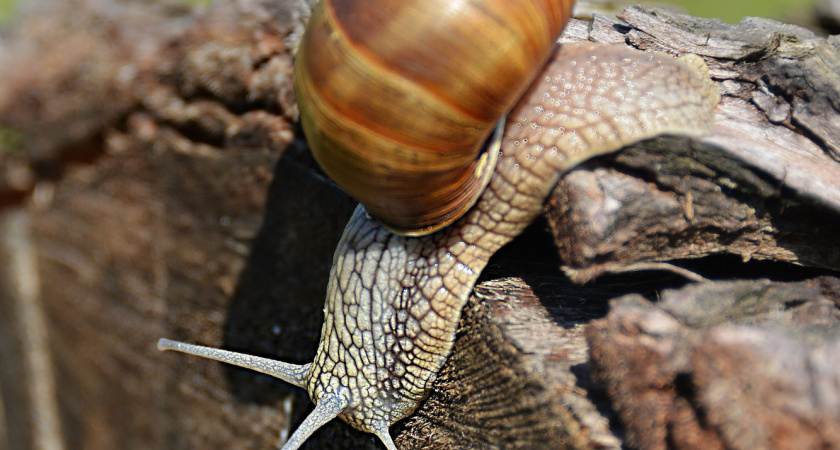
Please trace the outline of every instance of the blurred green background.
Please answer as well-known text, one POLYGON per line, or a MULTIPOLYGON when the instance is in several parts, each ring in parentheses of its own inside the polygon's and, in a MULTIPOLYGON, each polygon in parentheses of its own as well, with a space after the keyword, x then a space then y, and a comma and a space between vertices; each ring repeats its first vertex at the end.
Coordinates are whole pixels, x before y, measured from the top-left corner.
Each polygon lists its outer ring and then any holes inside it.
MULTIPOLYGON (((757 16, 777 19, 781 20, 799 16, 805 11, 810 11, 816 0, 663 0, 659 1, 681 5, 689 13, 697 16, 708 17, 717 17, 731 23, 738 23, 743 16, 757 16)), ((14 6, 18 1, 23 2, 27 0, 0 0, 0 20, 8 20, 15 8, 14 6)), ((205 0, 181 0, 187 3, 209 3, 205 0)))
POLYGON ((744 16, 755 16, 782 20, 800 17, 813 10, 816 0, 693 0, 667 0, 668 3, 680 5, 690 14, 702 17, 716 17, 731 23, 738 23, 744 16))
POLYGON ((16 0, 0 0, 0 21, 4 21, 11 15, 14 10, 14 5, 16 2, 16 0))

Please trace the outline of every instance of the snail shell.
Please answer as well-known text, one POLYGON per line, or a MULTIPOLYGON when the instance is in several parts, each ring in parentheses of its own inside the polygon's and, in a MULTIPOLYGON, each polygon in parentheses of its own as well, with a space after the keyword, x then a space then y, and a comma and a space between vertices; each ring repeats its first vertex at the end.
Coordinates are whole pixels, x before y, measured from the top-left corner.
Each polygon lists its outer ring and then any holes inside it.
POLYGON ((426 234, 452 223, 474 204, 489 179, 498 152, 480 152, 491 131, 516 102, 544 64, 569 16, 572 0, 432 0, 412 1, 324 0, 314 8, 295 62, 296 89, 302 125, 314 155, 327 174, 391 230, 410 235, 426 234))

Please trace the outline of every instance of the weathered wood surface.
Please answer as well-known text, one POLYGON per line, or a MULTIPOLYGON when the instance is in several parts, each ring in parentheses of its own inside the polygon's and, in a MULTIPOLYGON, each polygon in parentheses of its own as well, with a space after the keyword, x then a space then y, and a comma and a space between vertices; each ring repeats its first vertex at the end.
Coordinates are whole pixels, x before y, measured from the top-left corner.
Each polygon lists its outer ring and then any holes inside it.
POLYGON ((810 448, 840 448, 840 410, 837 406, 840 392, 840 336, 838 325, 840 318, 840 283, 834 276, 787 283, 764 280, 703 283, 677 290, 664 291, 656 305, 635 294, 614 300, 608 317, 596 321, 586 332, 592 355, 591 367, 595 382, 606 387, 618 415, 627 428, 626 443, 632 448, 810 448))
POLYGON ((565 178, 555 191, 556 214, 551 214, 559 247, 571 275, 580 281, 642 261, 694 258, 715 254, 734 254, 745 260, 756 259, 792 262, 835 269, 840 267, 840 238, 832 231, 840 216, 840 146, 840 77, 840 38, 823 39, 804 29, 762 19, 747 19, 736 27, 717 21, 631 7, 618 15, 633 27, 597 17, 588 37, 604 42, 629 43, 636 47, 679 55, 690 51, 705 58, 722 94, 715 135, 687 145, 665 140, 644 143, 610 158, 595 160, 565 178))
MULTIPOLYGON (((43 15, 36 10, 0 47, 0 119, 6 151, 0 153, 0 201, 4 208, 0 309, 0 448, 267 448, 280 443, 312 407, 305 393, 261 375, 154 349, 162 335, 301 363, 311 360, 320 331, 321 311, 332 251, 353 205, 313 164, 295 126, 290 57, 283 42, 301 30, 302 5, 295 2, 223 1, 197 16, 165 4, 151 12, 132 3, 45 3, 43 15), (30 267, 26 280, 14 275, 19 268, 30 267)), ((403 448, 671 447, 788 448, 791 442, 825 448, 840 445, 831 424, 840 421, 839 304, 836 271, 840 265, 840 165, 836 161, 840 123, 838 38, 821 39, 800 28, 754 19, 736 26, 632 7, 617 22, 602 16, 570 25, 565 40, 588 39, 680 54, 691 51, 706 58, 723 96, 715 135, 699 141, 658 140, 586 164, 563 179, 547 209, 549 224, 539 223, 492 261, 465 312, 456 349, 423 408, 391 431, 403 448), (765 396, 769 385, 786 388, 765 396)), ((381 444, 337 420, 313 436, 308 448, 376 448, 381 444)))

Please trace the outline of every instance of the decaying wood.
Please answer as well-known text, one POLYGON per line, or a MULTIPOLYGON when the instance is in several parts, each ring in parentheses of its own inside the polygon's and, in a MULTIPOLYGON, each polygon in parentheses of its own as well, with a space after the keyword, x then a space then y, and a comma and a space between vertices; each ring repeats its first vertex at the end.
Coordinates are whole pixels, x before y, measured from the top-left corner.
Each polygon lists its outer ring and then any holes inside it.
POLYGON ((575 33, 575 38, 588 37, 599 42, 626 43, 639 48, 681 55, 690 52, 704 57, 724 96, 716 112, 716 134, 691 144, 667 140, 647 142, 611 157, 592 161, 566 177, 556 190, 548 216, 569 275, 582 282, 603 273, 643 267, 642 262, 695 258, 716 254, 733 254, 742 258, 790 262, 834 269, 840 268, 840 241, 832 225, 840 220, 840 113, 840 38, 822 39, 806 29, 750 17, 735 27, 716 20, 693 18, 671 12, 630 7, 618 15, 623 23, 600 17, 588 28, 575 33))
POLYGON ((627 445, 636 448, 722 448, 840 448, 840 409, 836 407, 840 394, 840 308, 840 279, 828 277, 790 283, 772 282, 767 280, 703 283, 663 293, 656 305, 635 294, 613 300, 609 316, 594 322, 587 332, 595 381, 606 387, 620 418, 627 428, 627 445))
POLYGON ((528 280, 538 286, 533 289, 520 278, 489 280, 479 285, 464 312, 461 330, 452 356, 442 371, 430 397, 416 415, 407 420, 397 442, 405 448, 493 448, 514 446, 520 448, 619 448, 620 440, 610 428, 608 419, 597 408, 608 408, 606 399, 597 387, 578 379, 587 372, 588 351, 583 332, 589 318, 602 315, 609 292, 601 288, 582 288, 559 283, 556 277, 531 273, 528 280))
MULTIPOLYGON (((0 202, 13 217, 27 216, 28 233, 3 233, 0 335, 0 448, 36 448, 52 441, 69 448, 268 448, 282 442, 312 407, 305 393, 268 377, 206 361, 156 352, 154 342, 162 336, 224 347, 298 363, 311 360, 320 331, 323 299, 332 252, 353 205, 314 165, 296 128, 288 45, 300 34, 305 1, 221 1, 200 14, 162 3, 154 12, 130 3, 47 2, 0 42, 0 59, 0 202), (36 319, 11 319, 24 298, 8 262, 19 235, 36 255, 34 280, 41 280, 36 319), (56 393, 51 402, 31 393, 31 336, 20 332, 44 319, 49 342, 36 350, 47 357, 56 393), (58 417, 59 425, 39 428, 31 423, 39 417, 58 417)), ((628 8, 615 20, 601 16, 571 23, 563 41, 586 39, 680 54, 692 52, 705 58, 722 92, 715 135, 699 140, 659 139, 586 164, 564 178, 547 207, 548 226, 540 222, 492 261, 463 316, 456 349, 420 411, 391 430, 404 448, 719 447, 837 447, 838 359, 840 239, 835 231, 840 215, 840 88, 840 41, 774 22, 752 18, 737 26, 656 10, 628 8)), ((372 437, 335 421, 312 436, 308 448, 379 448, 372 437)))

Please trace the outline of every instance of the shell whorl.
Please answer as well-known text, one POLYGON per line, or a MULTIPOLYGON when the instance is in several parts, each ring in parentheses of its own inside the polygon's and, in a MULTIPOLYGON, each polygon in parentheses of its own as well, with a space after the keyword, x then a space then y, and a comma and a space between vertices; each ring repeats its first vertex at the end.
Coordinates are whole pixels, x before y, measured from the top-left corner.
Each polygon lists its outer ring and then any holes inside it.
POLYGON ((480 152, 495 125, 510 110, 548 58, 569 15, 572 0, 441 0, 374 2, 362 0, 324 0, 314 9, 295 62, 296 89, 302 124, 316 159, 328 175, 390 229, 407 234, 425 234, 443 227, 460 217, 474 204, 492 172, 495 153, 480 152))

